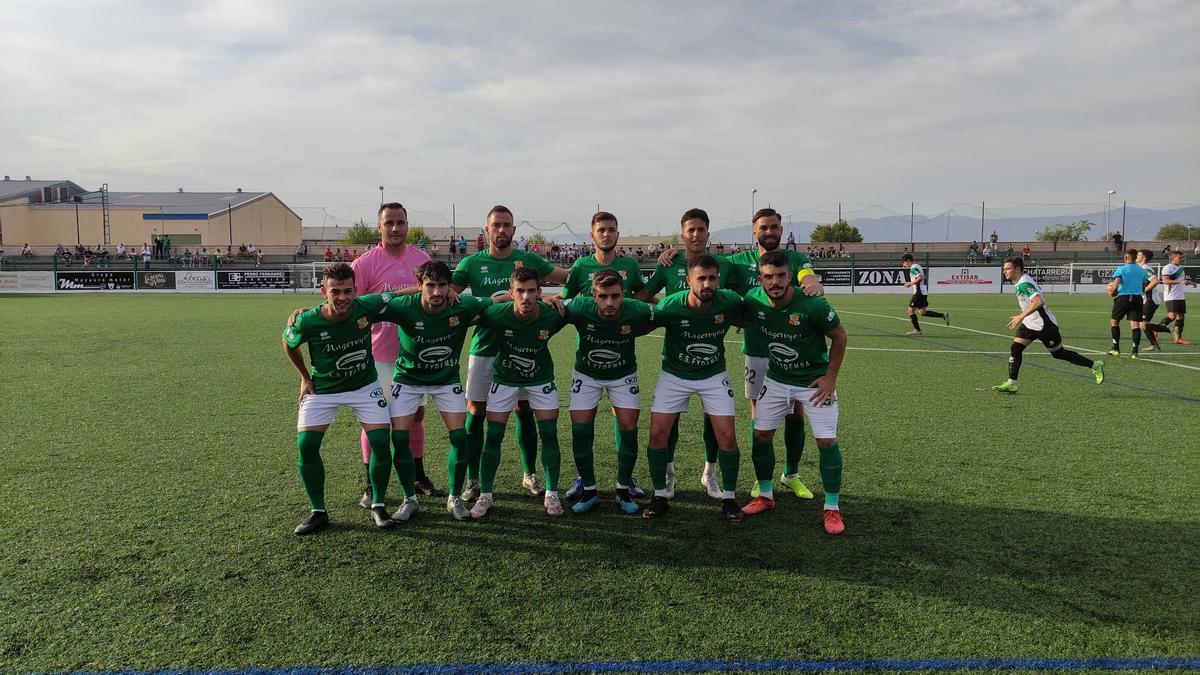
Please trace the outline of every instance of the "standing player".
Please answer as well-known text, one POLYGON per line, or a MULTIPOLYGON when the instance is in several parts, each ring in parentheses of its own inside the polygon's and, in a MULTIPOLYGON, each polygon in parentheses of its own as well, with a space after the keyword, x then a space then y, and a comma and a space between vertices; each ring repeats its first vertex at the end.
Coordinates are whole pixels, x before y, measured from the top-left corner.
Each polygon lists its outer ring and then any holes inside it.
POLYGON ((628 514, 636 513, 639 507, 631 496, 632 474, 637 456, 637 433, 640 408, 640 393, 634 340, 653 328, 654 312, 652 305, 625 296, 625 280, 616 269, 605 269, 595 274, 591 281, 592 297, 577 297, 568 306, 568 316, 578 332, 576 357, 570 396, 570 412, 572 424, 572 452, 580 477, 579 501, 571 508, 576 513, 588 512, 598 504, 593 454, 594 422, 601 394, 607 392, 617 424, 617 465, 616 498, 620 509, 628 514))
POLYGON ((1040 340, 1054 358, 1091 369, 1097 384, 1104 382, 1104 362, 1099 360, 1093 361, 1076 352, 1063 347, 1061 334, 1055 318, 1046 305, 1043 293, 1033 278, 1024 272, 1023 258, 1014 256, 1006 259, 1003 266, 1004 277, 1013 285, 1021 311, 1018 315, 1013 316, 1008 324, 1009 329, 1017 328, 1016 336, 1010 346, 1010 356, 1008 368, 1008 378, 1004 383, 992 387, 996 392, 1017 393, 1018 389, 1017 381, 1022 361, 1022 353, 1033 340, 1040 340))
MULTIPOLYGON (((496 301, 509 300, 510 278, 515 269, 524 267, 535 271, 543 283, 561 284, 568 278, 568 270, 556 267, 537 254, 513 247, 514 223, 512 212, 506 206, 496 205, 489 211, 485 230, 488 236, 487 249, 461 259, 453 274, 452 287, 457 293, 469 288, 475 297, 490 297, 496 301)), ((471 343, 466 389, 468 412, 466 419, 469 451, 468 482, 462 498, 468 502, 478 497, 480 460, 484 444, 484 424, 489 389, 492 383, 492 364, 497 354, 495 338, 489 327, 481 324, 475 328, 471 343)), ((536 474, 537 426, 527 400, 518 404, 516 428, 523 469, 523 485, 533 494, 541 496, 546 491, 536 474)))
POLYGON ((1158 307, 1162 302, 1162 286, 1159 282, 1159 278, 1150 263, 1154 256, 1153 251, 1146 249, 1139 249, 1137 253, 1136 263, 1146 272, 1147 282, 1143 295, 1142 321, 1140 323, 1141 330, 1150 343, 1145 351, 1150 352, 1156 351, 1160 348, 1157 339, 1157 332, 1151 329, 1151 321, 1158 307))
MULTIPOLYGON (((752 231, 758 246, 732 254, 728 259, 732 267, 732 288, 744 297, 755 288, 761 287, 760 257, 772 251, 783 251, 790 271, 790 282, 801 287, 806 296, 823 296, 824 290, 806 254, 780 249, 782 234, 781 214, 771 208, 764 208, 754 213, 752 231)), ((805 441, 801 405, 797 404, 795 410, 787 415, 784 425, 784 436, 786 452, 786 467, 780 480, 800 498, 811 499, 814 495, 799 478, 799 468, 805 441)), ((753 434, 753 419, 768 367, 767 341, 759 333, 747 330, 743 334, 742 350, 745 357, 744 377, 746 398, 750 401, 753 434)), ((757 492, 752 491, 752 496, 757 496, 757 492)))
POLYGON ((1134 262, 1135 256, 1134 249, 1124 250, 1123 257, 1124 263, 1114 271, 1112 280, 1107 287, 1109 293, 1114 296, 1114 301, 1110 324, 1112 345, 1109 355, 1120 357, 1120 320, 1128 319, 1130 323, 1132 347, 1131 358, 1137 359, 1141 336, 1140 323, 1142 315, 1142 299, 1147 280, 1147 272, 1134 262))
POLYGON ((549 344, 551 337, 566 325, 566 319, 548 304, 541 302, 539 274, 531 268, 521 267, 512 272, 510 289, 513 300, 496 304, 486 309, 480 317, 480 325, 492 332, 497 355, 491 362, 492 374, 487 403, 487 434, 481 462, 481 493, 471 511, 471 516, 477 519, 485 517, 494 503, 493 484, 498 467, 508 418, 520 395, 525 395, 536 419, 536 428, 542 442, 542 462, 547 485, 544 495, 544 507, 550 516, 562 516, 564 512, 557 492, 560 469, 560 452, 557 434, 558 399, 549 344))
MULTIPOLYGON (((637 294, 637 299, 650 302, 660 290, 667 296, 689 289, 689 269, 694 262, 707 255, 710 221, 708 214, 702 209, 694 208, 686 211, 681 217, 680 239, 683 243, 682 256, 679 249, 665 250, 642 291, 637 294)), ((703 435, 706 461, 700 480, 709 496, 715 499, 723 499, 723 491, 717 478, 718 464, 718 442, 711 420, 705 415, 703 435)), ((728 290, 733 284, 733 267, 725 257, 714 257, 719 267, 719 288, 728 290)), ((677 421, 670 431, 667 447, 673 457, 679 434, 677 421)), ((674 495, 675 475, 673 461, 667 465, 668 494, 674 495)))
POLYGON ((820 453, 819 467, 825 494, 824 530, 832 536, 845 531, 839 505, 842 470, 842 458, 836 436, 838 416, 836 381, 847 346, 847 336, 836 313, 825 298, 808 296, 795 290, 788 281, 793 278, 788 258, 782 251, 772 251, 762 256, 758 263, 761 285, 747 293, 740 316, 748 325, 746 333, 753 333, 765 344, 768 355, 768 370, 757 405, 753 435, 752 459, 758 484, 758 494, 742 510, 748 516, 775 508, 772 479, 775 461, 773 437, 781 422, 800 404, 810 422, 820 453), (828 352, 825 338, 831 340, 828 352))
MULTIPOLYGON (((380 238, 380 244, 352 261, 357 295, 391 292, 417 285, 415 270, 430 258, 417 247, 406 244, 409 225, 405 207, 396 201, 379 206, 377 228, 380 238)), ((372 354, 378 378, 385 391, 391 387, 392 374, 399 347, 396 325, 381 321, 372 326, 372 354)), ((416 411, 410 434, 416 488, 422 493, 431 496, 445 496, 444 492, 436 488, 425 472, 423 464, 425 445, 424 406, 416 411)), ((364 464, 368 463, 371 454, 365 433, 360 437, 364 464)), ((359 504, 365 508, 370 506, 371 496, 368 488, 359 504)), ((415 500, 402 505, 401 510, 415 507, 415 500)))
POLYGON ((942 318, 947 326, 950 325, 949 312, 944 313, 928 310, 928 296, 927 280, 922 266, 916 263, 912 254, 903 254, 902 259, 902 266, 910 272, 910 280, 903 285, 912 288, 912 297, 908 306, 908 315, 914 328, 906 334, 912 336, 921 336, 922 332, 917 316, 918 312, 922 316, 929 316, 935 318, 942 318))
POLYGON ((414 478, 410 458, 411 429, 417 413, 427 396, 433 399, 446 425, 450 447, 447 463, 450 493, 447 499, 447 510, 457 521, 471 518, 460 496, 467 468, 467 442, 465 428, 466 404, 460 382, 459 360, 468 327, 492 302, 488 299, 463 294, 454 305, 448 303, 451 273, 446 263, 430 261, 423 264, 416 270, 420 293, 392 297, 383 312, 383 317, 394 322, 399 330, 398 356, 393 375, 389 377, 391 423, 396 465, 407 497, 400 510, 393 515, 394 520, 407 520, 416 509, 414 478), (410 465, 405 471, 399 470, 404 462, 410 465))
MULTIPOLYGON (((594 254, 576 260, 572 266, 562 291, 562 297, 568 300, 578 296, 592 296, 594 278, 599 272, 610 269, 619 273, 624 297, 633 298, 645 285, 638 262, 632 258, 616 254, 619 237, 619 226, 616 217, 609 212, 599 211, 592 216, 590 235, 594 245, 594 254)), ((566 493, 567 498, 579 497, 583 489, 583 477, 577 477, 566 493)), ((626 486, 632 496, 637 497, 643 494, 630 477, 626 486)), ((614 409, 614 420, 618 442, 621 443, 621 426, 614 409)), ((589 433, 594 434, 594 413, 588 422, 589 433)), ((631 451, 636 458, 636 441, 631 451)), ((636 417, 633 429, 636 437, 636 417)))
POLYGON ((1166 330, 1173 320, 1176 325, 1171 329, 1175 337, 1174 343, 1180 345, 1192 345, 1191 341, 1183 338, 1184 319, 1186 311, 1185 286, 1196 286, 1195 282, 1186 276, 1183 266, 1183 254, 1181 250, 1176 250, 1170 253, 1168 265, 1164 266, 1161 272, 1161 283, 1165 286, 1163 296, 1168 316, 1157 325, 1157 331, 1166 330))
POLYGON ((733 391, 726 366, 724 339, 741 306, 741 299, 735 291, 719 288, 720 266, 713 256, 702 255, 692 262, 688 270, 689 289, 668 295, 655 307, 655 322, 666 328, 662 357, 662 368, 654 393, 647 458, 655 491, 651 503, 643 511, 643 518, 650 519, 665 515, 669 510, 668 466, 674 462, 668 440, 681 412, 686 412, 691 395, 698 395, 711 422, 718 449, 716 460, 720 467, 722 512, 729 522, 739 523, 744 517, 734 498, 740 458, 735 432, 733 391))
POLYGON ((297 429, 298 468, 311 508, 311 514, 294 531, 300 535, 311 533, 326 526, 329 522, 324 495, 324 467, 319 453, 324 433, 333 421, 340 404, 352 407, 370 443, 369 474, 372 491, 371 515, 377 527, 386 528, 394 525, 384 506, 384 495, 391 470, 388 405, 386 395, 368 365, 371 341, 370 324, 378 319, 385 300, 373 295, 373 302, 356 296, 353 269, 347 264, 334 264, 325 268, 321 291, 325 302, 301 314, 285 329, 283 337, 285 354, 301 375, 297 429), (310 373, 299 347, 308 342, 312 368, 310 373))

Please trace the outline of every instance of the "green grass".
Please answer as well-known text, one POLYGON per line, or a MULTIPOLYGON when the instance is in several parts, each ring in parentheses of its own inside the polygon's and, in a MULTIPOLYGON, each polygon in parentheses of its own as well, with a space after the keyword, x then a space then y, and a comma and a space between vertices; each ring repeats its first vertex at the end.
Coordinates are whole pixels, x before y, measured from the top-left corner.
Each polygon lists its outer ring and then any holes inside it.
MULTIPOLYGON (((357 505, 362 474, 355 423, 347 410, 326 436, 327 491, 334 527, 305 539, 290 532, 307 511, 295 467, 296 376, 280 351, 279 332, 289 310, 313 296, 72 295, 0 297, 0 520, 0 670, 403 664, 429 662, 690 658, 740 658, 1181 656, 1200 654, 1200 510, 1196 431, 1200 418, 1200 348, 1174 348, 1138 362, 1109 360, 1109 382, 1098 388, 1087 373, 1029 348, 1016 397, 990 392, 1005 376, 1012 297, 937 296, 960 330, 926 319, 924 338, 907 338, 903 296, 834 296, 852 346, 839 382, 847 534, 834 540, 822 534, 815 444, 808 442, 801 474, 819 496, 809 503, 782 494, 777 511, 728 527, 697 482, 702 462, 698 405, 686 416, 677 463, 681 490, 669 520, 649 523, 618 514, 609 492, 596 513, 550 520, 536 500, 522 493, 511 425, 498 482, 498 507, 485 523, 456 523, 430 498, 417 520, 388 532, 375 531, 357 505)), ((1067 344, 1098 350, 1107 348, 1107 297, 1052 295, 1067 344)), ((428 423, 428 468, 439 486, 446 483, 444 426, 428 423)), ((611 422, 597 425, 598 475, 607 488, 615 471, 611 422)), ((657 374, 658 337, 646 337, 639 350, 646 405, 657 374)), ((560 390, 566 392, 575 335, 570 328, 554 340, 560 390)), ((560 418, 564 484, 573 476, 566 412, 560 418)), ((753 475, 745 442, 738 495, 745 500, 753 475)), ((739 439, 747 436, 749 413, 738 389, 739 439)), ((637 478, 647 485, 644 420, 637 478)), ((741 374, 739 349, 730 344, 729 371, 741 374)))

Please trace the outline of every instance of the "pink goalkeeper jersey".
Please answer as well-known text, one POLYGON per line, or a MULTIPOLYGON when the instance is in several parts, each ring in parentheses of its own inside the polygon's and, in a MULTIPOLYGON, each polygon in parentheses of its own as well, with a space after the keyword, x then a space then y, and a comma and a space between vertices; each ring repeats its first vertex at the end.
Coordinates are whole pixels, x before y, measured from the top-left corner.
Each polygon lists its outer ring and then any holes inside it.
MULTIPOLYGON (((353 261, 352 266, 355 273, 355 286, 358 294, 377 293, 398 290, 416 285, 416 269, 431 258, 414 245, 407 245, 400 256, 392 255, 382 246, 375 246, 353 261)), ((394 362, 398 356, 399 345, 396 325, 389 322, 380 322, 372 325, 372 348, 374 362, 394 362)))

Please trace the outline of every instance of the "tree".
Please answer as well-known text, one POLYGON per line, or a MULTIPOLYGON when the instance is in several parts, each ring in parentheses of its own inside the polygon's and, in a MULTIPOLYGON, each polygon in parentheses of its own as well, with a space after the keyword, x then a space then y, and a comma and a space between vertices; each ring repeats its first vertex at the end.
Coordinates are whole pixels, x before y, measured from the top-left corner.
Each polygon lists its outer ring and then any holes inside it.
POLYGON ((418 244, 423 239, 428 239, 425 230, 420 226, 410 226, 406 239, 406 243, 411 244, 418 244))
POLYGON ((1086 220, 1082 220, 1065 226, 1061 224, 1049 225, 1042 229, 1035 231, 1035 240, 1040 241, 1058 242, 1065 241, 1087 241, 1086 234, 1095 224, 1086 220))
POLYGON ((1154 239, 1161 241, 1196 240, 1200 238, 1200 227, 1182 224, 1177 222, 1161 227, 1154 239))
POLYGON ((345 245, 365 245, 378 243, 380 237, 375 227, 369 226, 365 220, 359 218, 347 232, 341 243, 345 245))
POLYGON ((840 219, 831 225, 819 225, 811 232, 810 239, 811 243, 862 242, 864 238, 858 228, 850 225, 844 219, 840 219))
POLYGON ((534 245, 545 246, 551 243, 542 233, 536 232, 533 235, 527 238, 528 245, 532 246, 534 245))

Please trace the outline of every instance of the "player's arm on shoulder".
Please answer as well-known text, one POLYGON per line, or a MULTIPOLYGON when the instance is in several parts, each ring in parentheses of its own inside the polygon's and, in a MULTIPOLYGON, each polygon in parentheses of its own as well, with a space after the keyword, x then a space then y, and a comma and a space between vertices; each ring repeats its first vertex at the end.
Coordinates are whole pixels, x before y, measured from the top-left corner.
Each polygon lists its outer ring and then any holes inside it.
POLYGON ((825 295, 824 288, 819 277, 807 261, 800 268, 796 275, 797 280, 805 295, 812 297, 825 295))
POLYGON ((561 284, 565 283, 569 276, 570 272, 567 268, 552 266, 548 272, 542 277, 544 282, 551 284, 561 284))
POLYGON ((682 249, 678 246, 673 246, 663 250, 657 260, 658 265, 665 268, 671 266, 676 258, 680 253, 682 249))
POLYGON ((557 295, 549 295, 542 298, 543 302, 551 307, 562 317, 566 317, 566 304, 563 298, 557 295))

